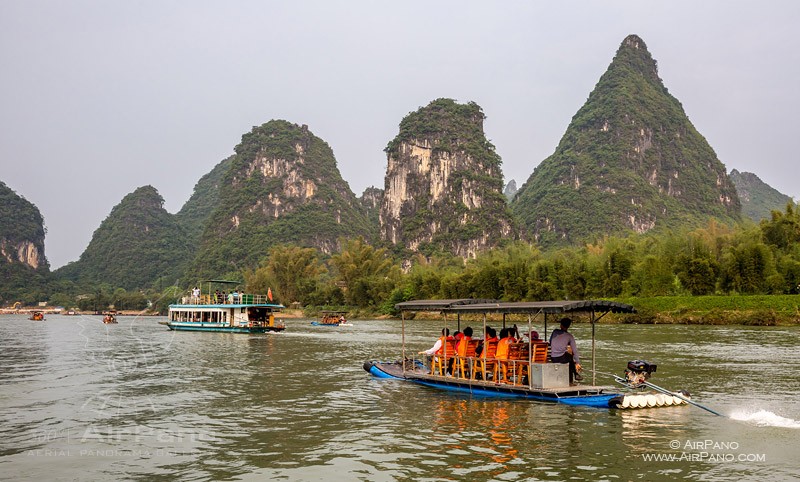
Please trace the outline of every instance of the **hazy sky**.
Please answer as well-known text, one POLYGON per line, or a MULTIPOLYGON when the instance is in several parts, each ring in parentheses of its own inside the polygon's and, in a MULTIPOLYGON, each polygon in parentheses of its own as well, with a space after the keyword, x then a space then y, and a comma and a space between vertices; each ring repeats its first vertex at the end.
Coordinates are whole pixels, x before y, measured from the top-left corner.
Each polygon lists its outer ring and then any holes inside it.
POLYGON ((371 184, 383 188, 386 160, 383 148, 396 134, 402 117, 441 96, 478 103, 486 113, 485 131, 503 160, 503 174, 521 186, 539 162, 551 153, 627 34, 639 34, 658 63, 661 78, 728 169, 752 172, 783 193, 800 198, 796 162, 800 83, 800 1, 502 1, 398 1, 0 0, 0 180, 41 209, 47 229, 45 253, 53 269, 80 258, 94 231, 126 194, 149 183, 159 191, 169 212, 178 212, 199 178, 230 154, 245 132, 274 118, 307 125, 311 131, 331 145, 343 176, 358 196, 371 184))

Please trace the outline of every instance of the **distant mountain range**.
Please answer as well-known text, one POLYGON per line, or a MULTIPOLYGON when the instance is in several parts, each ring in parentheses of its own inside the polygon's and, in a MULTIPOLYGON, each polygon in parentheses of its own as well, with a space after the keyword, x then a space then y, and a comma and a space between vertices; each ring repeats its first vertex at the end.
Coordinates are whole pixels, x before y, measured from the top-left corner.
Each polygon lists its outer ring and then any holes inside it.
MULTIPOLYGON (((151 186, 141 187, 124 197, 99 226, 80 259, 52 272, 55 280, 80 286, 104 285, 134 289, 202 278, 234 275, 258 265, 272 246, 285 243, 316 248, 325 255, 338 252, 344 239, 358 237, 391 250, 399 259, 408 260, 415 255, 447 254, 468 258, 512 239, 528 239, 545 248, 590 242, 602 236, 701 225, 712 217, 731 224, 746 216, 756 221, 769 216, 771 210, 784 210, 789 198, 763 183, 754 173, 729 173, 659 78, 656 65, 641 37, 627 36, 586 102, 572 119, 554 153, 542 161, 532 159, 533 172, 519 190, 512 179, 504 188, 500 157, 483 133, 484 113, 479 105, 438 98, 404 117, 385 150, 387 166, 383 189, 371 187, 357 198, 342 177, 330 146, 305 126, 274 119, 244 134, 234 153, 199 179, 192 195, 176 215, 165 212, 160 194, 151 186)), ((44 222, 37 208, 0 182, 0 271, 5 302, 21 290, 43 289, 50 275, 44 252, 44 222)))

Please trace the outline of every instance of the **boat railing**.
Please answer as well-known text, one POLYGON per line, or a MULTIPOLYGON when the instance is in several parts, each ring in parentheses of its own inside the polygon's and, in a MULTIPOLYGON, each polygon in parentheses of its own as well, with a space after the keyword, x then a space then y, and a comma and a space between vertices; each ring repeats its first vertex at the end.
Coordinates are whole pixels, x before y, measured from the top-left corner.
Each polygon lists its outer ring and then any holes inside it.
POLYGON ((429 371, 430 376, 452 379, 459 379, 517 386, 527 386, 527 379, 529 375, 529 367, 531 363, 538 364, 548 363, 548 352, 549 345, 545 342, 534 342, 531 354, 529 342, 518 342, 510 345, 508 355, 502 358, 494 357, 494 350, 480 355, 461 357, 456 353, 455 342, 448 341, 444 353, 430 355, 422 353, 419 360, 413 356, 413 361, 425 366, 429 371))
POLYGON ((223 294, 215 294, 202 294, 198 297, 192 296, 186 296, 181 299, 181 304, 201 305, 220 304, 240 304, 244 305, 259 304, 267 304, 272 302, 267 295, 241 293, 234 295, 233 293, 223 294))

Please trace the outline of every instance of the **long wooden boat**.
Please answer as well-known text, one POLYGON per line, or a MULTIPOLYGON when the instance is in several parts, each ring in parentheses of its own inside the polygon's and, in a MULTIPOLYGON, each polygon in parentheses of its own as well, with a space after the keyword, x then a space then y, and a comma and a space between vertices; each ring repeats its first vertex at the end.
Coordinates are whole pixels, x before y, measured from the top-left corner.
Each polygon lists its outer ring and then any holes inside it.
POLYGON ((312 321, 310 325, 317 326, 326 326, 330 327, 349 326, 353 326, 353 324, 348 322, 345 316, 348 312, 346 311, 322 310, 321 312, 322 316, 320 321, 312 321))
POLYGON ((629 362, 625 377, 613 377, 622 387, 600 385, 596 384, 596 376, 602 373, 595 370, 595 323, 608 313, 635 313, 633 306, 615 302, 599 300, 504 303, 482 300, 460 299, 456 300, 419 300, 400 303, 395 306, 402 313, 402 346, 401 361, 366 361, 363 368, 375 377, 403 380, 428 387, 478 396, 506 398, 521 398, 583 406, 609 408, 640 408, 691 403, 686 392, 669 392, 646 381, 657 366, 638 360, 629 362), (589 314, 592 328, 591 383, 569 383, 569 364, 551 363, 548 357, 540 358, 541 350, 534 347, 542 343, 528 340, 528 349, 522 359, 493 359, 485 356, 458 357, 452 350, 449 354, 446 347, 441 355, 408 355, 405 344, 405 313, 412 311, 438 311, 443 314, 446 328, 448 315, 456 315, 460 327, 460 316, 464 314, 482 315, 485 333, 487 313, 503 314, 503 325, 508 314, 528 315, 528 334, 534 318, 543 315, 545 338, 547 338, 547 316, 573 313, 589 314), (501 378, 499 370, 491 372, 486 370, 487 364, 501 365, 514 375, 501 378), (445 368, 450 359, 470 368, 463 370, 445 368), (482 365, 483 371, 477 375, 473 367, 482 365), (659 388, 654 392, 643 393, 643 388, 659 388), (431 369, 438 364, 439 370, 431 369))
POLYGON ((275 320, 275 313, 280 312, 285 306, 270 302, 270 296, 235 292, 235 296, 227 295, 221 296, 219 292, 211 289, 215 284, 230 285, 237 284, 237 282, 224 280, 207 280, 200 284, 207 283, 208 289, 183 298, 179 303, 169 305, 168 321, 159 323, 166 325, 170 330, 240 333, 254 333, 277 332, 285 330, 285 324, 275 320))

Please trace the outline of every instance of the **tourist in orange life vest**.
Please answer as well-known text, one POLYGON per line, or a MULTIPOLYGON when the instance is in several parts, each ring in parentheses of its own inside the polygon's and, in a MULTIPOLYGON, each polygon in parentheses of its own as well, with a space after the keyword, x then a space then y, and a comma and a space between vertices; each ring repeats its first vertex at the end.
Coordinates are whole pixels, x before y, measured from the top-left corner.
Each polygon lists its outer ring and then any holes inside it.
POLYGON ((508 363, 509 345, 516 342, 515 333, 513 328, 503 328, 500 333, 499 337, 500 337, 496 351, 495 357, 498 361, 496 368, 496 381, 500 381, 503 374, 508 363))
POLYGON ((496 342, 500 340, 497 337, 497 333, 495 329, 489 326, 485 326, 485 332, 484 341, 480 342, 476 350, 476 356, 481 356, 483 351, 484 345, 490 342, 496 342))
POLYGON ((499 360, 506 360, 508 357, 509 344, 516 342, 512 329, 507 328, 503 328, 500 333, 500 338, 496 352, 495 357, 499 360))
POLYGON ((442 336, 438 338, 434 345, 430 349, 421 351, 417 354, 435 355, 433 354, 442 354, 445 344, 445 340, 453 340, 454 338, 450 336, 450 332, 448 328, 444 328, 442 331, 442 336))
POLYGON ((459 341, 456 348, 457 354, 462 357, 466 356, 467 347, 473 333, 473 329, 470 327, 466 327, 463 332, 463 337, 459 341))

